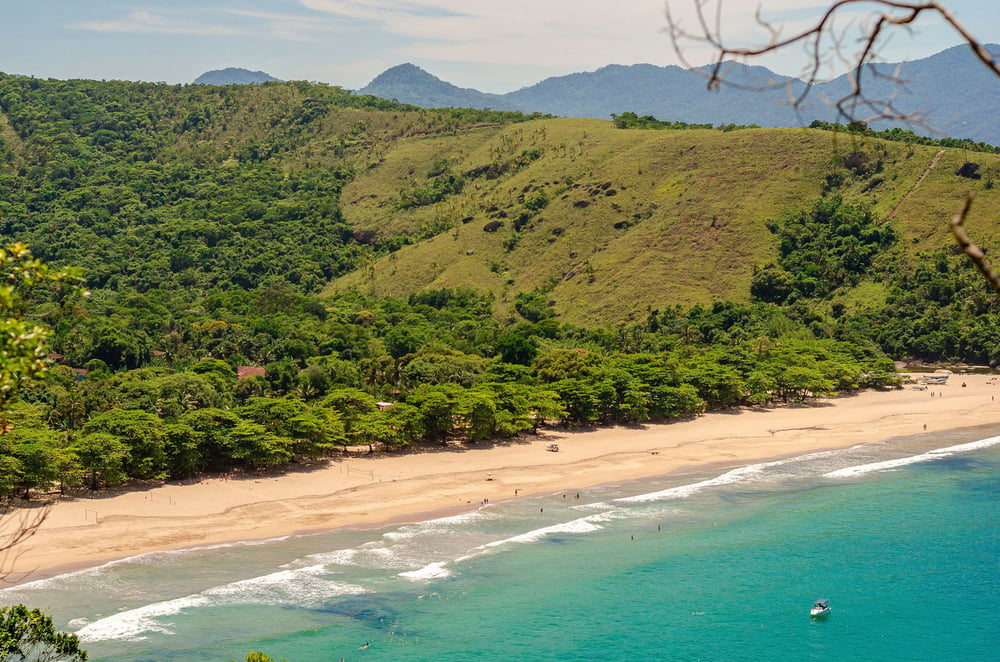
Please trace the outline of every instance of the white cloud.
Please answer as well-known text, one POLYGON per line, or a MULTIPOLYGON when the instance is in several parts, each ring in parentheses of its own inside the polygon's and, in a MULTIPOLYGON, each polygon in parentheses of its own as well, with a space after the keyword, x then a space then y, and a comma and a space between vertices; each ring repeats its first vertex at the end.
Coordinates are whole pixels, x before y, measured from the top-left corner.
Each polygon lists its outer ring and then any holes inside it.
POLYGON ((306 16, 299 14, 280 13, 236 8, 225 10, 226 14, 250 20, 254 25, 254 32, 261 36, 268 36, 282 41, 311 42, 318 41, 331 33, 343 31, 343 27, 332 21, 313 15, 306 16))
POLYGON ((118 19, 103 21, 94 21, 72 24, 68 27, 77 29, 102 32, 179 34, 214 36, 230 36, 243 34, 242 31, 231 26, 207 24, 190 20, 180 20, 146 10, 138 10, 129 13, 118 19))
POLYGON ((143 9, 130 12, 114 19, 90 21, 72 24, 67 27, 89 31, 126 33, 150 33, 207 36, 233 36, 294 42, 316 42, 332 33, 344 30, 342 25, 315 13, 297 13, 265 11, 240 7, 214 7, 210 6, 198 8, 143 9))
POLYGON ((400 39, 395 51, 402 57, 489 64, 543 64, 553 66, 597 66, 614 61, 663 61, 668 50, 666 39, 661 30, 664 24, 662 0, 625 0, 613 5, 573 0, 508 0, 502 3, 453 0, 425 0, 418 3, 393 0, 300 0, 303 7, 335 16, 365 21, 400 39))
MULTIPOLYGON (((364 83, 357 78, 375 75, 386 67, 410 60, 457 85, 500 92, 533 83, 547 76, 594 69, 609 64, 679 64, 667 31, 666 4, 670 6, 673 16, 689 29, 697 28, 696 6, 706 0, 505 0, 498 2, 491 0, 198 0, 141 0, 141 8, 118 16, 76 23, 73 27, 85 31, 240 37, 226 40, 226 48, 266 54, 282 67, 303 72, 338 72, 332 82, 364 83)), ((766 43, 769 34, 755 20, 757 9, 787 36, 815 21, 828 5, 828 0, 723 0, 720 26, 728 43, 745 46, 766 43)), ((781 54, 754 61, 784 74, 797 75, 808 60, 802 48, 792 48, 781 54)), ((912 50, 921 56, 940 49, 936 44, 914 49, 915 41, 899 35, 885 52, 896 61, 912 50)), ((704 44, 690 43, 682 50, 688 64, 699 65, 713 60, 714 51, 704 44)), ((870 3, 860 3, 852 18, 861 21, 871 9, 870 3)), ((708 18, 714 24, 716 0, 707 0, 708 18)), ((848 53, 857 47, 853 41, 846 42, 848 53)), ((977 0, 951 0, 957 6, 977 0)), ((918 30, 926 34, 923 16, 918 30)), ((219 47, 207 39, 204 48, 219 47)), ((847 24, 847 13, 837 24, 847 24)))
MULTIPOLYGON (((363 21, 400 39, 394 50, 402 58, 493 65, 538 65, 573 70, 613 63, 629 64, 640 62, 664 64, 677 62, 667 33, 666 4, 665 0, 619 0, 613 3, 578 0, 506 0, 502 2, 475 2, 460 0, 298 0, 303 8, 346 20, 363 21)), ((768 34, 754 21, 758 4, 747 0, 723 2, 722 25, 727 38, 742 43, 758 42, 768 34)), ((821 10, 817 0, 765 0, 765 19, 777 21, 787 18, 802 20, 803 15, 816 16, 821 10)), ((674 17, 690 28, 696 27, 695 0, 669 0, 674 17)), ((712 50, 693 44, 685 52, 691 62, 709 61, 712 50)), ((799 23, 785 25, 788 35, 799 23)))

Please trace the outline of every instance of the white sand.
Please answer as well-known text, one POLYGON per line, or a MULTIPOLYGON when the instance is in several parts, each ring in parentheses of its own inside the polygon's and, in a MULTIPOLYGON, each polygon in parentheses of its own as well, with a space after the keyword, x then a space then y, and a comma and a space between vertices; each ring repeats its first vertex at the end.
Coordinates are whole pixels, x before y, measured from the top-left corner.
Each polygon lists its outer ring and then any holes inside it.
POLYGON ((67 498, 54 504, 39 531, 9 553, 1 569, 10 573, 6 581, 25 581, 63 570, 145 552, 351 526, 374 526, 388 521, 417 520, 436 510, 477 507, 485 497, 492 502, 528 495, 580 489, 590 485, 662 475, 678 469, 714 463, 735 464, 923 432, 1000 422, 1000 389, 996 376, 954 375, 946 386, 857 394, 807 406, 708 414, 691 421, 581 432, 548 431, 538 437, 405 454, 355 455, 278 477, 244 477, 231 480, 205 479, 193 484, 170 484, 152 489, 111 495, 99 492, 80 498, 67 498), (559 442, 560 452, 545 452, 549 441, 559 442))

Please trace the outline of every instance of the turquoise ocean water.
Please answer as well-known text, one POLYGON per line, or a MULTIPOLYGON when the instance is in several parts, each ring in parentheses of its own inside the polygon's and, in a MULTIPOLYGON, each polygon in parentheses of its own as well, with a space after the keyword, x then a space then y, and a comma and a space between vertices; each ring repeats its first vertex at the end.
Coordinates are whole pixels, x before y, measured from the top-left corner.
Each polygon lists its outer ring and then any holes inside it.
POLYGON ((94 660, 241 660, 250 649, 293 662, 352 660, 980 660, 995 659, 1000 640, 995 610, 1000 582, 1000 426, 877 441, 851 448, 741 467, 716 469, 492 504, 470 513, 376 530, 338 532, 145 555, 0 591, 0 603, 23 603, 48 609, 60 627, 79 633, 94 660), (823 620, 810 619, 808 609, 816 598, 830 598, 834 611, 823 620))

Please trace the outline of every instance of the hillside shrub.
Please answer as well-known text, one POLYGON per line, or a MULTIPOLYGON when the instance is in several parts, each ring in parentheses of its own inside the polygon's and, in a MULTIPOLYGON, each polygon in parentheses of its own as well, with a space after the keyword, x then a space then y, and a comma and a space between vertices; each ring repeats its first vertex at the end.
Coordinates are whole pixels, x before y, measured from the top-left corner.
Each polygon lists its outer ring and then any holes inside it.
POLYGON ((769 223, 768 227, 779 238, 779 264, 755 274, 750 291, 759 301, 783 302, 793 292, 802 297, 823 297, 845 284, 856 284, 868 273, 874 261, 896 242, 896 235, 890 226, 879 224, 873 215, 847 204, 837 195, 818 200, 811 210, 790 216, 781 221, 769 223))
POLYGON ((980 165, 977 163, 966 161, 961 167, 956 170, 956 174, 959 176, 970 179, 977 180, 981 178, 981 174, 979 172, 980 165))

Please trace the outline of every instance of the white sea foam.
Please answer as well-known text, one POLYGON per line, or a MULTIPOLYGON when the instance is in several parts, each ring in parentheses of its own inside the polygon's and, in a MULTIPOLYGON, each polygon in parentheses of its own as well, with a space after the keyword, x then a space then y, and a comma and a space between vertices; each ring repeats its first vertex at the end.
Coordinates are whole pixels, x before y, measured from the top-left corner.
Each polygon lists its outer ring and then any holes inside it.
POLYGON ((1000 444, 1000 435, 972 442, 932 450, 916 455, 854 466, 840 469, 826 473, 824 476, 834 478, 854 477, 877 471, 885 471, 913 464, 947 457, 957 453, 968 452, 1000 444))
MULTIPOLYGON (((304 557, 312 562, 330 565, 354 565, 354 559, 360 550, 355 547, 316 553, 304 557)), ((286 567, 291 566, 289 563, 286 567)))
POLYGON ((449 562, 439 562, 430 563, 419 569, 405 572, 398 573, 399 577, 413 580, 422 581, 449 577, 452 573, 446 566, 449 562))
POLYGON ((496 518, 491 515, 487 515, 482 511, 475 511, 401 526, 397 529, 384 533, 383 538, 394 542, 403 541, 414 538, 442 533, 449 534, 481 521, 496 518))
POLYGON ((85 582, 89 584, 94 580, 104 575, 107 571, 117 567, 133 564, 143 564, 152 562, 156 558, 160 558, 168 552, 150 552, 127 557, 106 562, 100 565, 80 569, 28 582, 6 589, 0 590, 0 594, 37 590, 42 591, 66 585, 85 582))
POLYGON ((306 557, 310 562, 329 565, 412 570, 416 565, 426 563, 427 551, 436 552, 441 538, 453 539, 470 531, 475 524, 485 520, 494 520, 500 516, 476 511, 401 526, 382 534, 381 539, 364 543, 355 547, 311 554, 306 557))
MULTIPOLYGON (((712 478, 685 485, 677 486, 654 492, 619 498, 613 501, 625 503, 644 503, 691 497, 706 488, 757 480, 778 480, 802 474, 802 467, 814 467, 818 461, 836 457, 844 451, 835 450, 831 451, 822 451, 738 467, 712 478), (798 468, 798 471, 775 471, 777 467, 798 468)), ((816 472, 815 467, 808 473, 816 472)))
POLYGON ((482 549, 494 548, 503 545, 515 543, 525 544, 535 542, 553 534, 564 533, 588 533, 601 530, 600 526, 593 521, 596 516, 589 516, 536 529, 500 540, 494 541, 481 546, 482 549))
POLYGON ((334 597, 369 592, 365 588, 356 585, 331 581, 325 578, 326 572, 322 566, 311 566, 294 570, 284 570, 207 589, 200 593, 147 605, 115 614, 84 625, 76 633, 84 641, 113 640, 141 640, 153 632, 172 634, 168 623, 162 621, 163 617, 174 615, 186 609, 222 605, 265 604, 284 606, 317 606, 334 597))
POLYGON ((588 516, 586 519, 590 522, 595 524, 599 524, 629 517, 632 515, 627 510, 619 508, 611 508, 588 516))
POLYGON ((427 547, 415 541, 409 541, 404 544, 392 544, 387 546, 377 542, 370 543, 347 550, 341 550, 332 554, 312 555, 312 559, 321 561, 327 565, 333 564, 374 569, 393 569, 402 570, 411 569, 417 564, 425 563, 427 547))
POLYGON ((12 595, 25 591, 43 591, 70 580, 80 580, 92 577, 99 574, 100 570, 106 566, 89 568, 62 574, 21 584, 0 590, 0 596, 12 595))
POLYGON ((485 519, 493 519, 493 515, 487 511, 481 510, 476 510, 449 516, 443 517, 430 520, 420 523, 420 526, 428 526, 436 528, 444 526, 463 525, 473 522, 485 519))
POLYGON ((245 547, 269 544, 289 539, 293 536, 281 536, 265 539, 236 541, 176 549, 148 552, 112 560, 99 565, 56 575, 26 583, 7 589, 0 589, 0 593, 50 589, 64 584, 90 580, 105 574, 108 570, 129 565, 145 565, 162 563, 166 559, 221 549, 245 547))
POLYGON ((786 462, 782 460, 773 462, 750 465, 736 468, 713 478, 685 485, 678 486, 654 492, 616 499, 615 501, 626 503, 639 503, 659 501, 677 498, 686 498, 695 494, 708 487, 730 484, 747 480, 751 478, 760 476, 765 468, 771 466, 786 462))
MULTIPOLYGON (((849 448, 818 452, 734 468, 715 477, 689 484, 649 493, 615 499, 612 503, 643 503, 685 498, 711 487, 761 480, 769 481, 804 475, 817 475, 838 458, 843 458, 845 453, 863 448, 872 448, 870 443, 849 448)), ((630 510, 614 507, 608 501, 572 506, 577 511, 598 510, 584 517, 551 525, 483 544, 452 560, 428 563, 417 569, 399 573, 400 577, 416 580, 427 580, 450 576, 451 572, 447 567, 488 553, 506 545, 534 543, 558 533, 581 534, 602 530, 604 523, 631 516, 630 510)), ((843 476, 941 457, 954 453, 974 450, 1000 443, 1000 436, 965 444, 934 450, 914 457, 869 464, 839 470, 823 474, 829 476, 843 476)))
POLYGON ((322 565, 358 566, 363 567, 381 565, 391 560, 392 553, 388 548, 377 542, 368 542, 356 547, 311 554, 306 557, 309 561, 322 565))
POLYGON ((171 629, 155 620, 160 617, 173 615, 186 608, 209 605, 209 598, 202 595, 194 595, 147 605, 100 619, 85 626, 76 632, 79 638, 84 641, 118 640, 135 641, 145 639, 145 634, 154 632, 172 634, 171 629))
POLYGON ((414 580, 427 580, 448 577, 453 573, 445 566, 461 563, 487 554, 503 546, 513 544, 528 544, 540 541, 551 535, 561 533, 579 534, 595 532, 603 529, 600 523, 614 519, 616 514, 621 515, 621 509, 615 509, 564 522, 555 524, 480 545, 450 561, 441 561, 429 563, 419 569, 398 573, 399 577, 414 580))

